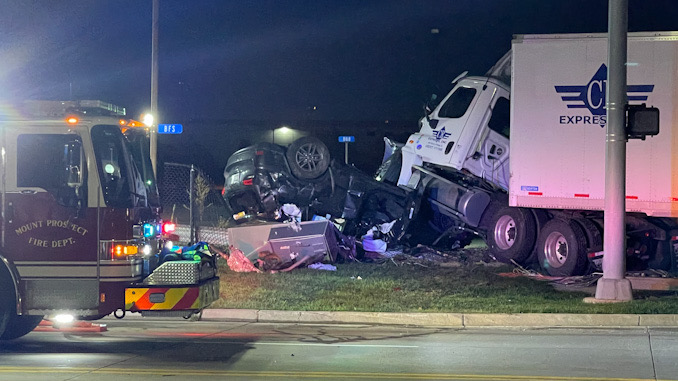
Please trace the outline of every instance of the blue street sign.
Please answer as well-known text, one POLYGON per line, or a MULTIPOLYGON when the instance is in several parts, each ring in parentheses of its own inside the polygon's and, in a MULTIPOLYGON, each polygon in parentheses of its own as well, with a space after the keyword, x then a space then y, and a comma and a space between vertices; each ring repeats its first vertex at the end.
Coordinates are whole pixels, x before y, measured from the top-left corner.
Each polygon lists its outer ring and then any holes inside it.
POLYGON ((351 142, 355 142, 355 137, 353 136, 340 136, 339 135, 338 140, 340 143, 342 142, 346 143, 351 142))
POLYGON ((181 134, 183 130, 183 126, 180 124, 158 124, 158 133, 161 134, 181 134))

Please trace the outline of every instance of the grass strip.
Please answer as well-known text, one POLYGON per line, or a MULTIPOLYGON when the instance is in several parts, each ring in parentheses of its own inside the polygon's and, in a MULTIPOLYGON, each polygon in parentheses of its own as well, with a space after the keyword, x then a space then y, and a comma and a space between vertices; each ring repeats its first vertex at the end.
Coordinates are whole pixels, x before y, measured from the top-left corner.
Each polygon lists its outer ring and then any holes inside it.
POLYGON ((497 267, 471 263, 456 267, 405 265, 398 266, 391 262, 381 264, 365 263, 349 263, 337 265, 337 271, 322 271, 303 268, 284 273, 237 273, 230 270, 224 263, 220 266, 221 286, 221 299, 213 304, 211 308, 324 311, 413 312, 500 313, 585 313, 678 314, 678 291, 634 291, 634 300, 628 303, 606 304, 584 304, 583 298, 591 295, 581 292, 565 292, 556 290, 546 282, 523 277, 513 278, 501 277, 498 273, 511 271, 512 267, 504 266, 497 267))

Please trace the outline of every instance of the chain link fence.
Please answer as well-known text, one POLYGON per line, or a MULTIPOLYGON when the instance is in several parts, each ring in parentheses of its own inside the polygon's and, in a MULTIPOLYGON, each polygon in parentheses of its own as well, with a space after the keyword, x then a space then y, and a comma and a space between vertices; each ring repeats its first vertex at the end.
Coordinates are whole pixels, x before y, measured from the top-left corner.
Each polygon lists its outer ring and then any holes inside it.
POLYGON ((163 208, 162 218, 177 223, 177 233, 182 243, 193 243, 197 241, 203 241, 217 245, 227 246, 226 225, 231 213, 218 189, 214 186, 214 182, 201 170, 193 165, 174 163, 165 163, 163 167, 163 174, 159 189, 163 208))

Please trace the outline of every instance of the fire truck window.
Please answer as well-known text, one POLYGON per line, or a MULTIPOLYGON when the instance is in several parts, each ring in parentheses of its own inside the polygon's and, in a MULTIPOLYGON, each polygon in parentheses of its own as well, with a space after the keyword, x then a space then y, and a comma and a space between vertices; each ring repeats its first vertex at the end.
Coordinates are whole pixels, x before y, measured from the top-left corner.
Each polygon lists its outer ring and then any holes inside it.
POLYGON ((455 90, 440 108, 438 112, 438 117, 443 118, 460 118, 466 113, 474 98, 476 93, 476 89, 472 88, 460 87, 455 90))
POLYGON ((71 135, 39 134, 24 134, 18 136, 17 147, 17 187, 36 187, 51 190, 57 189, 63 186, 64 182, 65 169, 64 156, 64 146, 75 138, 71 135))
POLYGON ((508 138, 510 137, 510 104, 508 98, 500 97, 497 101, 492 111, 492 115, 488 124, 489 128, 508 138))
POLYGON ((108 125, 98 125, 93 127, 91 132, 95 153, 99 175, 106 205, 114 207, 120 207, 124 208, 132 206, 132 200, 130 190, 129 174, 127 168, 126 158, 128 154, 124 147, 123 136, 118 126, 108 125))
MULTIPOLYGON (((66 185, 67 165, 65 151, 71 142, 80 138, 76 135, 50 134, 23 134, 18 136, 17 143, 17 187, 35 187, 44 189, 53 194, 57 202, 61 205, 71 207, 77 206, 86 196, 86 184, 76 190, 66 185)), ((86 168, 81 168, 82 172, 86 175, 86 168)))

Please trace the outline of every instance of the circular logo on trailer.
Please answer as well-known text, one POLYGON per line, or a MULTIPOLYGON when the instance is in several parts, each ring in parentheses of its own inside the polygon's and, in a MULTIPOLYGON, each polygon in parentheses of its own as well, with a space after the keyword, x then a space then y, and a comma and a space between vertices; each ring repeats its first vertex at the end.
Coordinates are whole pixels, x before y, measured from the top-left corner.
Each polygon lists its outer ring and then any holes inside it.
POLYGON ((417 150, 421 149, 422 147, 421 143, 420 145, 419 143, 416 147, 417 150))

